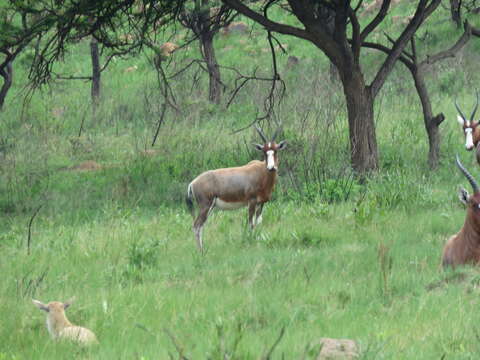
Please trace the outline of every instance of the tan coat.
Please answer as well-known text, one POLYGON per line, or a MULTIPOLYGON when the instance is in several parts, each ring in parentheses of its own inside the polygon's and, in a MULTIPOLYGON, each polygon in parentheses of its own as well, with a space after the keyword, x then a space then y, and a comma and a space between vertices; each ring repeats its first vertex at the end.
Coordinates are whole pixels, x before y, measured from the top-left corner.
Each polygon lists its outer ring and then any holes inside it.
MULTIPOLYGON (((228 168, 223 168, 204 172, 191 182, 191 187, 194 196, 200 206, 207 203, 212 199, 216 198, 221 201, 215 205, 223 209, 228 209, 228 205, 222 203, 237 203, 237 207, 246 206, 251 199, 257 203, 263 203, 270 200, 276 180, 276 171, 267 171, 265 161, 254 160, 243 166, 228 168)), ((231 208, 235 208, 235 204, 231 204, 231 208)))
POLYGON ((480 209, 474 209, 471 203, 472 199, 469 201, 469 205, 465 222, 461 230, 447 241, 443 251, 442 262, 443 267, 450 266, 456 267, 454 266, 465 264, 478 264, 480 260, 480 209))
POLYGON ((47 328, 52 338, 56 340, 68 340, 76 342, 82 345, 89 345, 98 343, 96 336, 92 331, 86 328, 74 325, 69 321, 65 314, 65 310, 71 303, 64 303, 56 301, 48 303, 46 305, 37 300, 32 300, 35 305, 40 309, 47 312, 47 321, 46 319, 47 328))

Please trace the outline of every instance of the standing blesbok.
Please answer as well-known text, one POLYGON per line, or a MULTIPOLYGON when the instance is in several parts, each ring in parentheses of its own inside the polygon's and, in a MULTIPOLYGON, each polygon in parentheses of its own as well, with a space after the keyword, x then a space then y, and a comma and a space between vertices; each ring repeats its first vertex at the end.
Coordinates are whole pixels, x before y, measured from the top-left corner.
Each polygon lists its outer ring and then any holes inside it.
MULTIPOLYGON (((470 119, 468 121, 455 100, 455 106, 459 114, 457 116, 457 120, 462 127, 465 135, 465 144, 466 150, 470 151, 477 146, 480 141, 480 131, 479 122, 474 120, 475 114, 477 110, 479 102, 478 93, 477 91, 476 96, 476 104, 473 110, 470 119)), ((480 160, 479 155, 477 150, 477 160, 480 165, 480 160)))
POLYGON ((460 201, 467 206, 467 215, 463 226, 459 232, 451 237, 447 242, 443 250, 442 263, 443 267, 460 265, 469 263, 474 264, 478 264, 480 260, 480 192, 478 184, 473 177, 461 164, 457 154, 456 163, 461 172, 463 173, 471 185, 474 193, 470 196, 464 188, 460 188, 459 197, 460 201))
POLYGON ((52 338, 56 340, 69 340, 77 342, 82 345, 87 345, 94 344, 98 342, 94 333, 90 330, 86 328, 74 325, 69 321, 65 314, 65 310, 70 306, 73 300, 64 303, 55 301, 45 304, 37 300, 32 300, 33 303, 40 309, 47 312, 47 328, 52 338))
POLYGON ((256 149, 264 153, 265 161, 254 160, 243 166, 210 170, 199 175, 188 185, 186 201, 191 213, 194 218, 193 203, 194 198, 199 208, 199 214, 194 220, 193 228, 199 250, 203 253, 202 228, 210 213, 215 207, 224 210, 230 210, 248 206, 248 223, 252 228, 261 222, 263 205, 270 200, 276 180, 278 165, 278 151, 285 148, 286 142, 282 141, 277 144, 275 139, 279 132, 279 127, 270 141, 268 141, 262 130, 256 126, 257 131, 264 142, 263 145, 255 144, 256 149))

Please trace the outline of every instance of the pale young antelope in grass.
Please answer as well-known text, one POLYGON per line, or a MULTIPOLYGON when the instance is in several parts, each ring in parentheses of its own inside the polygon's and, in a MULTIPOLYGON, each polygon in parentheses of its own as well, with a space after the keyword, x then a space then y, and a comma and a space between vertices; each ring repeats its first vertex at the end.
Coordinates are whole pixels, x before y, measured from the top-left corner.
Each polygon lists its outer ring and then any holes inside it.
POLYGON ((86 328, 74 325, 69 321, 65 314, 65 310, 70 306, 73 300, 64 303, 56 301, 50 302, 48 304, 44 304, 36 299, 31 301, 40 309, 47 312, 47 321, 46 319, 47 328, 51 336, 55 340, 68 340, 76 342, 82 345, 90 345, 98 342, 94 333, 90 330, 86 328))
POLYGON ((457 155, 456 162, 458 167, 467 179, 472 187, 473 194, 469 195, 466 189, 461 188, 459 194, 460 201, 464 203, 467 207, 467 212, 464 224, 458 233, 452 236, 447 242, 443 250, 442 263, 443 267, 460 265, 468 263, 478 265, 480 261, 480 192, 478 184, 473 177, 463 166, 460 162, 457 155))
POLYGON ((191 213, 195 217, 193 209, 193 200, 195 200, 199 208, 199 215, 194 219, 193 228, 199 250, 203 253, 202 229, 209 215, 213 209, 230 210, 248 206, 248 223, 252 229, 262 221, 262 212, 264 204, 270 200, 276 180, 278 165, 278 152, 286 147, 286 141, 276 143, 275 139, 279 132, 279 127, 270 141, 268 141, 262 130, 256 125, 256 129, 263 141, 263 145, 255 144, 256 149, 263 152, 265 161, 254 160, 243 166, 210 170, 199 175, 188 185, 186 201, 191 213))
MULTIPOLYGON (((480 141, 480 131, 479 122, 474 119, 478 106, 479 102, 478 91, 476 94, 476 104, 473 110, 469 120, 465 116, 458 105, 455 99, 455 106, 458 112, 457 120, 462 127, 465 137, 465 146, 466 150, 470 151, 477 146, 480 141)), ((480 160, 479 155, 477 149, 477 161, 480 165, 480 160)))

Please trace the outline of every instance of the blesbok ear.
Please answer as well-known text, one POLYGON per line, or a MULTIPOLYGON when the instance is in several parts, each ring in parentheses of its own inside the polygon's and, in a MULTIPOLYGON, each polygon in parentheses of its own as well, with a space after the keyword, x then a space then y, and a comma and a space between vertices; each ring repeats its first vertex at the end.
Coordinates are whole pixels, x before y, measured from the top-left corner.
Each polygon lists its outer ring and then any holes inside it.
POLYGON ((253 144, 258 151, 263 151, 263 145, 257 144, 253 144))
POLYGON ((277 146, 277 150, 284 150, 282 149, 286 148, 286 141, 281 141, 277 146))
POLYGON ((464 120, 460 115, 457 115, 457 120, 460 125, 464 126, 465 121, 464 120))
POLYGON ((64 309, 66 309, 75 301, 75 297, 73 297, 71 298, 65 302, 63 304, 64 309))
POLYGON ((463 204, 467 205, 468 202, 470 197, 468 191, 466 189, 462 188, 460 188, 459 193, 459 199, 463 204))
POLYGON ((39 309, 44 311, 49 312, 49 310, 48 306, 47 306, 41 302, 37 300, 33 299, 32 300, 33 304, 37 306, 39 309))

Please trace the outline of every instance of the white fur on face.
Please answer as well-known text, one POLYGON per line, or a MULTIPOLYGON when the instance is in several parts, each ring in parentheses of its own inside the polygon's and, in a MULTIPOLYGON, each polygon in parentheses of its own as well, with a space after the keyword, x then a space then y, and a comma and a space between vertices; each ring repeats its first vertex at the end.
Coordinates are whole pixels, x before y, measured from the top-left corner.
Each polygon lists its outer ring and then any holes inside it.
POLYGON ((463 126, 464 124, 464 119, 459 115, 457 115, 457 120, 459 124, 463 126))
POLYGON ((466 141, 465 146, 467 150, 469 150, 473 149, 474 145, 473 142, 473 138, 472 134, 473 130, 472 128, 465 128, 465 133, 466 141))
POLYGON ((267 160, 267 169, 270 170, 274 169, 275 167, 274 156, 274 152, 273 150, 269 150, 266 152, 267 160))

